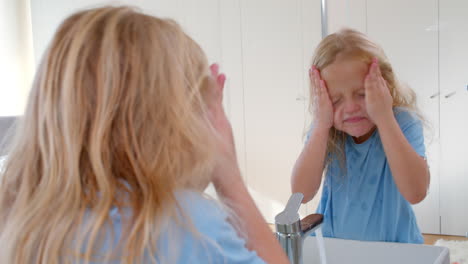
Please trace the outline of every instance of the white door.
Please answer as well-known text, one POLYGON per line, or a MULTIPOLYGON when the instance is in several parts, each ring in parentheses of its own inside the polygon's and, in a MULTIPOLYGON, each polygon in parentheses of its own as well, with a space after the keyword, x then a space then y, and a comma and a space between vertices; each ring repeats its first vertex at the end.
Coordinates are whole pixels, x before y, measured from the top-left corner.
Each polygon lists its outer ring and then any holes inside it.
POLYGON ((441 168, 441 192, 440 196, 441 206, 441 230, 442 234, 467 236, 468 228, 468 102, 468 45, 468 1, 450 0, 440 0, 440 55, 441 119, 441 155, 442 159, 441 168))

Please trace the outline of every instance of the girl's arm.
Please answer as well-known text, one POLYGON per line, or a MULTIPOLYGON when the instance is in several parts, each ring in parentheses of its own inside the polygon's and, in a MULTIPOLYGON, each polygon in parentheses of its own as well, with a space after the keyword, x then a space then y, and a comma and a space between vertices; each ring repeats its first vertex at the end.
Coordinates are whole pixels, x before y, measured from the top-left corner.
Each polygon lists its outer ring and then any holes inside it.
POLYGON ((314 101, 314 127, 309 139, 295 164, 292 175, 291 182, 292 193, 299 192, 304 195, 303 203, 310 201, 316 194, 320 186, 323 172, 326 154, 329 129, 333 126, 333 107, 325 83, 321 78, 319 71, 314 66, 309 72, 311 83, 312 98, 314 101))
POLYGON ((242 221, 247 239, 246 247, 250 250, 256 251, 257 255, 263 259, 266 263, 281 264, 285 264, 289 262, 284 251, 274 236, 272 231, 259 211, 249 193, 243 181, 238 166, 228 167, 223 167, 223 175, 220 177, 216 177, 213 183, 218 194, 225 203, 242 221))
POLYGON ((429 184, 430 177, 428 167, 426 161, 420 156, 416 152, 410 144, 401 130, 395 118, 392 108, 392 104, 393 100, 388 89, 385 81, 381 75, 377 60, 375 58, 365 79, 366 102, 367 112, 378 129, 389 165, 396 184, 400 192, 406 200, 413 204, 419 203, 425 198, 429 184))
POLYGON ((387 122, 383 122, 378 125, 378 129, 389 165, 396 184, 400 192, 410 203, 415 204, 421 202, 426 196, 430 178, 429 171, 426 161, 415 151, 406 138, 397 122, 393 114, 387 118, 387 122))
POLYGON ((211 92, 209 100, 210 114, 209 118, 216 131, 218 142, 219 152, 217 156, 218 160, 214 168, 212 178, 214 186, 219 196, 232 211, 241 219, 247 239, 246 246, 248 249, 256 251, 257 255, 267 263, 280 264, 285 264, 289 262, 285 253, 271 231, 263 217, 256 206, 247 189, 241 176, 236 156, 233 134, 231 126, 226 116, 222 105, 223 89, 225 80, 225 76, 219 73, 219 66, 215 64, 210 67, 212 75, 211 78, 211 92))
POLYGON ((304 204, 313 199, 319 189, 321 182, 325 159, 329 128, 315 127, 312 132, 309 139, 295 164, 292 175, 291 181, 292 193, 300 192, 304 195, 303 202, 304 204))

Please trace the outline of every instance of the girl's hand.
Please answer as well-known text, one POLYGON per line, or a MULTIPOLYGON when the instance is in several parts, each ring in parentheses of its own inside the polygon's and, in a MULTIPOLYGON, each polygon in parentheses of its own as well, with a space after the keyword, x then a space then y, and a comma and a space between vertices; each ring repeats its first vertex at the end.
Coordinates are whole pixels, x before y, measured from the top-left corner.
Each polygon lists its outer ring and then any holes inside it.
POLYGON ((380 68, 378 64, 377 58, 374 58, 372 63, 369 68, 369 72, 366 77, 364 82, 365 90, 365 95, 366 109, 369 116, 373 123, 377 124, 377 127, 388 119, 393 117, 393 112, 392 108, 393 104, 393 99, 388 88, 387 83, 381 74, 380 68))
POLYGON ((213 180, 215 183, 219 183, 227 181, 226 175, 230 175, 225 171, 234 170, 238 167, 231 124, 227 118, 222 105, 224 84, 226 79, 225 75, 219 73, 219 66, 215 64, 210 65, 211 74, 210 78, 209 111, 209 118, 217 133, 216 137, 218 141, 217 144, 218 147, 217 160, 213 173, 213 180))
POLYGON ((324 80, 322 80, 320 74, 318 70, 315 66, 311 66, 313 67, 309 70, 309 75, 311 83, 311 93, 313 102, 313 106, 314 120, 315 127, 321 127, 326 129, 330 129, 333 125, 334 113, 333 106, 329 96, 328 90, 324 80))

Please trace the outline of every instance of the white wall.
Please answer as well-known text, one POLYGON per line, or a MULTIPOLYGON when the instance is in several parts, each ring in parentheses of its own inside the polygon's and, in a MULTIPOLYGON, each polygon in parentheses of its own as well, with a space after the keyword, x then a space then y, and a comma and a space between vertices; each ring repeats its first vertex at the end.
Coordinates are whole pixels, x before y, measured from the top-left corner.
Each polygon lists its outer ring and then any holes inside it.
MULTIPOLYGON (((256 1, 242 1, 242 39, 244 78, 244 93, 246 165, 246 175, 249 186, 258 192, 258 194, 284 206, 291 195, 290 179, 295 162, 303 147, 303 133, 307 126, 307 101, 301 100, 306 95, 309 87, 308 73, 314 48, 321 39, 320 8, 320 1, 284 0, 258 0, 256 1)), ((318 198, 311 203, 312 208, 302 210, 303 215, 315 210, 318 198)), ((271 208, 267 221, 274 222, 273 216, 281 211, 271 208)))
POLYGON ((358 30, 362 32, 367 33, 367 0, 326 0, 327 4, 327 12, 328 30, 328 34, 330 34, 337 31, 343 27, 349 27, 358 30))
POLYGON ((33 52, 31 30, 31 24, 29 4, 29 0, 0 0, 0 78, 1 82, 0 89, 0 116, 19 115, 23 112, 26 100, 26 96, 29 90, 32 81, 34 68, 33 59, 33 52))

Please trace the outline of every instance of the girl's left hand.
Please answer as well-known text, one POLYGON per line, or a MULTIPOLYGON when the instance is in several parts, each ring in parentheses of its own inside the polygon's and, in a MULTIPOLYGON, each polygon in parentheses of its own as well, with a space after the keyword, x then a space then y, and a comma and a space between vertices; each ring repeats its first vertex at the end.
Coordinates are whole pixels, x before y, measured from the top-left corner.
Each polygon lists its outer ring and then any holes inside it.
POLYGON ((393 112, 392 108, 393 104, 393 99, 388 88, 387 83, 381 74, 380 68, 378 63, 377 58, 374 58, 372 63, 369 68, 369 72, 366 77, 364 82, 365 90, 365 97, 366 109, 369 116, 373 123, 377 125, 377 127, 383 122, 385 122, 389 118, 393 117, 393 112))
POLYGON ((212 179, 216 189, 217 189, 223 186, 229 186, 233 187, 233 183, 241 182, 240 172, 238 173, 232 173, 239 170, 237 161, 233 134, 231 125, 224 111, 222 102, 223 98, 224 85, 226 78, 224 74, 219 73, 219 64, 212 64, 210 67, 211 74, 210 79, 211 84, 209 97, 209 118, 215 130, 215 138, 217 147, 216 162, 213 172, 212 179))
POLYGON ((222 101, 223 101, 224 85, 226 78, 225 74, 219 73, 219 64, 211 64, 210 67, 211 75, 210 77, 211 81, 209 113, 209 118, 218 135, 217 139, 220 141, 216 144, 220 147, 220 152, 224 154, 230 154, 235 155, 235 151, 233 139, 233 135, 231 125, 224 111, 222 101))

